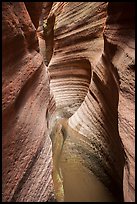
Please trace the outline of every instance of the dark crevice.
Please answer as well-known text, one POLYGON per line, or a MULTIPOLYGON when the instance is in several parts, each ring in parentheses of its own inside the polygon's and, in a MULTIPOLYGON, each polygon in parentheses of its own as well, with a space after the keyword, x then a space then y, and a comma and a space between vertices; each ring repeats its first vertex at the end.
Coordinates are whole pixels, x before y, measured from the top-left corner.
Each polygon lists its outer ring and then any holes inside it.
POLYGON ((45 55, 46 55, 45 58, 45 63, 48 67, 48 65, 51 59, 53 54, 54 44, 54 29, 55 19, 55 15, 53 15, 49 17, 46 22, 43 22, 43 31, 45 43, 46 52, 45 55))
POLYGON ((89 92, 93 98, 97 101, 98 104, 99 102, 97 98, 94 94, 90 89, 89 87, 89 92))

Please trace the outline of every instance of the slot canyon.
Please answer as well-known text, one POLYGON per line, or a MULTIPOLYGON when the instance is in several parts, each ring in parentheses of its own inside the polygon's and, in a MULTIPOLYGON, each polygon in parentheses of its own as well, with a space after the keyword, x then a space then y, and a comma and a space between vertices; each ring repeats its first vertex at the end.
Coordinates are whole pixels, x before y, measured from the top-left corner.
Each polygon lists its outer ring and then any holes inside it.
POLYGON ((85 202, 135 202, 135 4, 131 2, 2 2, 2 202, 85 202))

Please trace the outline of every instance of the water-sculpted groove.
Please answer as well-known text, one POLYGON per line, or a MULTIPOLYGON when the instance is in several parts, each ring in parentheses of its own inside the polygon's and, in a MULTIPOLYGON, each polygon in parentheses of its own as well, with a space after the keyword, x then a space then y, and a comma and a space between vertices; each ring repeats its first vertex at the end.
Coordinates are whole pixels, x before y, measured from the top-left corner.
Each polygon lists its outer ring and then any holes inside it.
POLYGON ((2 120, 2 198, 3 202, 25 202, 62 201, 135 201, 135 160, 134 141, 135 119, 134 115, 135 89, 135 21, 135 14, 134 3, 78 2, 2 2, 2 9, 2 120))
MULTIPOLYGON (((122 141, 119 132, 118 126, 119 122, 118 113, 120 82, 119 66, 112 60, 117 54, 122 46, 121 44, 118 48, 113 40, 114 33, 110 39, 109 34, 112 25, 113 28, 113 15, 117 16, 115 24, 122 26, 120 17, 124 20, 123 9, 116 11, 112 4, 98 3, 73 3, 73 5, 68 3, 64 4, 58 3, 53 4, 53 5, 49 15, 55 15, 54 46, 54 52, 48 67, 50 73, 51 79, 50 87, 55 97, 57 109, 57 117, 68 117, 68 126, 73 129, 78 136, 79 140, 75 141, 74 149, 77 149, 77 159, 81 154, 84 159, 84 163, 81 164, 88 169, 108 188, 117 201, 123 201, 123 178, 124 168, 127 159, 122 141), (77 98, 75 94, 75 88, 71 89, 73 85, 73 73, 75 73, 75 65, 73 68, 73 62, 78 61, 77 72, 81 73, 81 59, 85 59, 89 61, 91 69, 90 75, 91 79, 87 95, 84 95, 84 102, 81 101, 77 107, 77 98), (73 110, 69 104, 69 103, 73 104, 73 110), (77 148, 78 141, 79 141, 79 148, 77 148), (88 13, 88 17, 83 14, 88 13), (80 9, 77 11, 77 6, 80 9), (66 25, 66 20, 69 23, 66 25), (71 67, 74 70, 71 72, 71 67), (72 23, 76 21, 77 23, 72 23)), ((73 151, 70 146, 74 143, 71 136, 70 140, 66 140, 62 152, 66 148, 68 153, 73 155, 73 151)), ((59 131, 61 127, 59 123, 59 129, 57 134, 63 134, 59 131)), ((78 80, 77 85, 77 90, 80 90, 78 80)), ((127 64, 130 63, 130 58, 127 64)), ((117 36, 114 37, 116 40, 117 36)), ((83 78, 79 75, 81 79, 83 78)))

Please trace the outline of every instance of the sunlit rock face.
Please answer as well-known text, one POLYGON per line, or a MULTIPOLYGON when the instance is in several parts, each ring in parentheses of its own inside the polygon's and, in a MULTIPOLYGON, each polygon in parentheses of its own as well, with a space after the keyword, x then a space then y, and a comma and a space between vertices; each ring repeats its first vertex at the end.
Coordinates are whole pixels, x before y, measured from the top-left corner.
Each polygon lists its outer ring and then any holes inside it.
MULTIPOLYGON (((104 184, 113 194, 119 200, 134 201, 134 170, 134 128, 135 130, 134 121, 134 67, 135 63, 134 50, 134 4, 130 3, 120 3, 88 2, 58 2, 53 4, 47 20, 47 26, 50 19, 54 18, 53 24, 49 30, 52 34, 52 43, 48 43, 48 35, 46 39, 47 51, 53 52, 47 57, 48 63, 48 67, 51 77, 51 81, 50 86, 55 98, 59 117, 65 117, 69 118, 68 123, 71 128, 80 134, 78 140, 79 143, 75 144, 77 151, 76 155, 82 154, 84 165, 92 171, 104 184)), ((64 145, 71 148, 73 142, 73 138, 69 138, 69 142, 66 138, 64 145)), ((64 147, 64 155, 66 151, 64 147)))
POLYGON ((46 67, 43 62, 43 59, 39 52, 38 40, 36 34, 36 28, 33 26, 38 22, 40 13, 35 12, 34 25, 32 22, 28 12, 23 2, 6 2, 2 4, 2 81, 2 117, 3 121, 2 128, 2 196, 3 202, 8 202, 12 201, 19 202, 32 202, 32 201, 36 202, 47 201, 53 190, 51 174, 52 164, 51 159, 52 155, 51 150, 51 142, 48 135, 46 112, 50 101, 50 97, 49 78, 46 67))

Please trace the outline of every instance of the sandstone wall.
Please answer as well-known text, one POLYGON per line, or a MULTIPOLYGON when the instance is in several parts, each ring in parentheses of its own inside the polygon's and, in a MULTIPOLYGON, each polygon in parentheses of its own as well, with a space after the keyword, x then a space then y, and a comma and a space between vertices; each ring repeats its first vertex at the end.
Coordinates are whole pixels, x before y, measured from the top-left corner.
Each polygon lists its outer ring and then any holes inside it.
POLYGON ((52 155, 51 151, 52 147, 49 135, 55 122, 59 118, 69 118, 68 123, 69 126, 67 130, 70 135, 69 139, 64 142, 64 155, 66 154, 65 149, 66 147, 70 157, 76 152, 76 156, 82 158, 83 165, 97 176, 119 201, 135 201, 135 158, 134 141, 135 119, 134 115, 135 109, 134 103, 135 83, 135 45, 134 26, 135 16, 134 3, 78 2, 32 2, 23 3, 24 2, 2 2, 2 8, 2 120, 2 193, 3 201, 14 201, 41 202, 53 199, 53 185, 51 176, 52 166, 51 160, 52 155), (43 20, 47 23, 46 37, 42 34, 43 20), (38 27, 38 34, 35 33, 38 27))
POLYGON ((80 145, 79 152, 82 152, 81 147, 84 147, 84 157, 88 166, 113 193, 119 200, 123 200, 123 187, 124 189, 124 197, 125 201, 134 201, 134 158, 134 105, 134 66, 135 62, 134 49, 134 3, 127 3, 81 2, 59 2, 53 4, 48 18, 55 16, 53 53, 48 68, 51 75, 51 81, 50 86, 56 100, 58 113, 63 117, 69 117, 69 124, 75 131, 81 133, 81 138, 79 135, 80 145), (90 162, 86 154, 90 154, 91 158, 90 162), (125 12, 127 9, 129 13, 125 12))
MULTIPOLYGON (((30 16, 23 2, 3 2, 2 5, 2 79, 2 117, 3 121, 2 128, 2 196, 3 202, 8 202, 12 201, 19 202, 21 201, 26 202, 37 202, 46 201, 51 195, 53 188, 51 174, 52 164, 51 159, 52 155, 51 150, 51 142, 48 135, 46 112, 50 101, 50 97, 49 78, 46 67, 43 62, 43 59, 39 52, 38 40, 36 34, 36 28, 33 26, 38 24, 40 14, 39 9, 34 10, 35 18, 32 13, 31 17, 30 16), (33 18, 33 24, 31 18, 33 18)), ((33 5, 36 8, 35 2, 33 5)), ((39 2, 38 5, 41 6, 39 2)))
POLYGON ((131 202, 135 201, 135 3, 109 3, 108 8, 108 16, 105 30, 104 35, 106 39, 105 44, 105 50, 109 60, 116 69, 117 69, 119 77, 119 91, 118 112, 118 123, 119 135, 122 140, 126 154, 126 164, 124 168, 124 182, 123 180, 124 188, 124 195, 125 201, 131 202))

